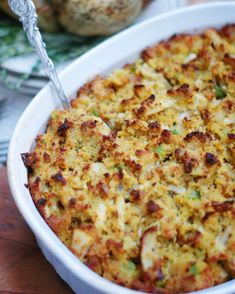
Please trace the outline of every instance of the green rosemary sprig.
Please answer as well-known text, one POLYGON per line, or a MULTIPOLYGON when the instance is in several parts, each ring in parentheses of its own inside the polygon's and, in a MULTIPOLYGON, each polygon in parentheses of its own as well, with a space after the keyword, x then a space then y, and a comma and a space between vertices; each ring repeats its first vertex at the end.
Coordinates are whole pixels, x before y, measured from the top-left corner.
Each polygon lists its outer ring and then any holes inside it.
MULTIPOLYGON (((42 36, 47 46, 48 55, 56 65, 76 58, 83 54, 101 42, 106 38, 102 37, 81 37, 72 35, 67 33, 53 34, 42 32, 42 36)), ((1 67, 3 63, 11 58, 15 57, 28 55, 33 53, 34 51, 29 43, 20 23, 16 21, 10 19, 0 14, 0 67, 1 67)), ((17 89, 21 86, 23 82, 30 78, 30 74, 23 74, 19 81, 18 80, 16 85, 8 82, 8 74, 6 70, 0 69, 0 80, 4 83, 6 87, 13 89, 17 89)), ((37 60, 31 71, 32 74, 39 71, 42 67, 41 63, 37 60)))

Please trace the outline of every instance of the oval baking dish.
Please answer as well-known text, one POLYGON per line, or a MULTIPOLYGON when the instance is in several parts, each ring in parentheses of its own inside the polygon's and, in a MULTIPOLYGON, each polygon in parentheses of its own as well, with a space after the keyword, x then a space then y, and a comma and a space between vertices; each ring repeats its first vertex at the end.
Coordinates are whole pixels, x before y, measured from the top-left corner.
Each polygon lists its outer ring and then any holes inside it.
MULTIPOLYGON (((12 138, 9 150, 8 161, 8 175, 12 193, 16 203, 19 209, 26 221, 33 231, 37 239, 39 245, 46 257, 54 267, 60 276, 68 283, 75 292, 80 293, 141 293, 114 284, 98 276, 83 264, 67 249, 46 224, 38 212, 32 201, 28 191, 25 189, 24 185, 27 181, 27 175, 19 154, 30 151, 38 134, 43 131, 50 114, 58 105, 50 86, 48 85, 35 97, 22 116, 17 125, 12 138)), ((61 81, 68 96, 73 97, 74 93, 86 82, 98 74, 105 74, 114 69, 119 68, 125 64, 133 61, 145 47, 150 46, 177 33, 192 32, 199 31, 208 27, 219 27, 228 23, 234 22, 235 14, 235 3, 228 2, 194 6, 169 13, 156 17, 123 32, 110 39, 77 60, 60 75, 61 81)), ((235 282, 233 280, 215 287, 197 292, 198 293, 235 293, 235 282)))

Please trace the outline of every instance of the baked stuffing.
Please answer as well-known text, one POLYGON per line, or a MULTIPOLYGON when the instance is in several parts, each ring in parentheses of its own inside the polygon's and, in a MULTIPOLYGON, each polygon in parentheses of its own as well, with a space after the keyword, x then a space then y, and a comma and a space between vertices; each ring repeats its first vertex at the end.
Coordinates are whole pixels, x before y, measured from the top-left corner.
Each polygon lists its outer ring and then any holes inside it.
POLYGON ((105 77, 98 77, 80 88, 70 110, 57 110, 52 113, 45 133, 37 137, 35 147, 31 153, 21 154, 28 171, 28 187, 38 209, 48 224, 68 248, 83 262, 96 273, 113 282, 126 287, 151 293, 181 293, 207 288, 235 278, 235 134, 235 25, 226 25, 221 30, 209 29, 201 34, 179 34, 143 51, 140 58, 134 64, 129 64, 105 77))

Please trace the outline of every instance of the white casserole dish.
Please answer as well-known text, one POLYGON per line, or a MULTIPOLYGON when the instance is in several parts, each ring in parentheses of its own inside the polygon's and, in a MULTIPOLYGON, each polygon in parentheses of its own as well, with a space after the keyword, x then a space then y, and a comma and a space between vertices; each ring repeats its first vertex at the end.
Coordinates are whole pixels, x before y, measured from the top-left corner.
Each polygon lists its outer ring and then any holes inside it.
MULTIPOLYGON (((16 127, 11 140, 8 157, 8 174, 11 190, 16 203, 25 220, 35 234, 39 246, 46 257, 58 273, 70 286, 77 293, 83 294, 96 293, 124 294, 141 293, 114 284, 104 279, 93 272, 78 260, 60 241, 45 222, 35 207, 28 191, 24 186, 27 181, 27 177, 26 170, 20 157, 20 153, 28 152, 32 147, 35 138, 43 129, 50 115, 51 111, 57 107, 58 103, 49 84, 34 98, 21 117, 16 127)), ((151 45, 176 33, 189 32, 194 32, 195 29, 200 30, 207 27, 219 27, 228 23, 235 22, 235 2, 220 2, 216 3, 193 6, 164 14, 151 19, 120 33, 97 47, 77 60, 63 72, 60 76, 61 81, 67 95, 71 98, 79 87, 97 74, 102 73, 106 73, 115 68, 120 67, 126 63, 133 61, 144 48, 151 45)), ((196 293, 203 293, 223 294, 235 293, 235 279, 229 282, 196 293)))

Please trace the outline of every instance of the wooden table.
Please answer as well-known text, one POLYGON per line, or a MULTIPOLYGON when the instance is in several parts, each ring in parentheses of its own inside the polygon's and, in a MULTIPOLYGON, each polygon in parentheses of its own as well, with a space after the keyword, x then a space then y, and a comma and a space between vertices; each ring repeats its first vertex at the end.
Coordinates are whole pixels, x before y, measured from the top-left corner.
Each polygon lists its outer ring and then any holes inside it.
POLYGON ((50 264, 46 260, 37 246, 34 236, 27 226, 16 207, 10 193, 6 175, 6 168, 0 168, 0 293, 3 294, 54 294, 66 294, 73 293, 66 284, 56 273, 50 264))

